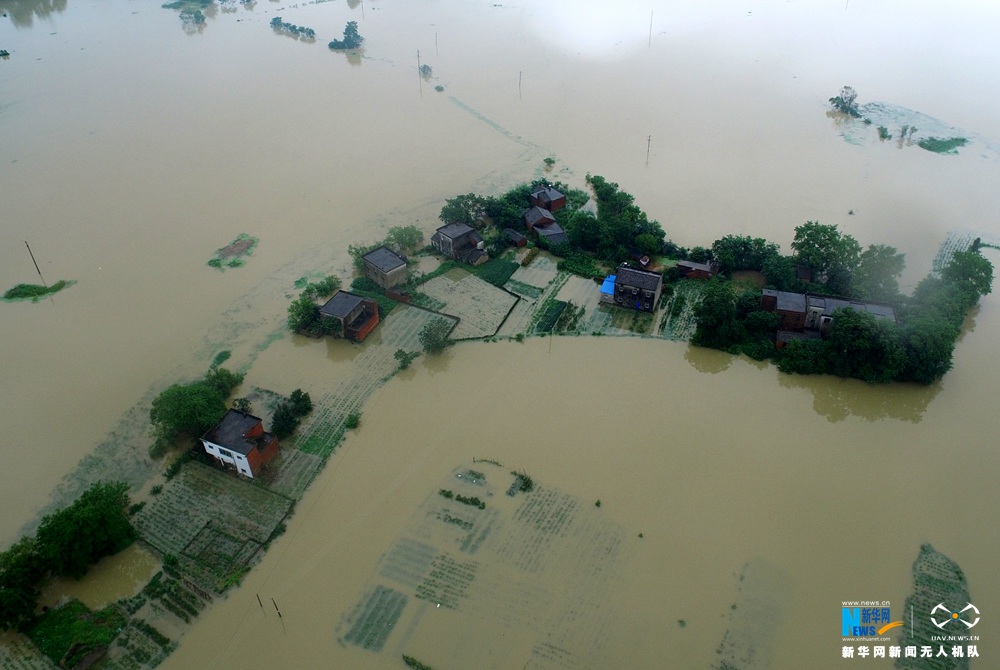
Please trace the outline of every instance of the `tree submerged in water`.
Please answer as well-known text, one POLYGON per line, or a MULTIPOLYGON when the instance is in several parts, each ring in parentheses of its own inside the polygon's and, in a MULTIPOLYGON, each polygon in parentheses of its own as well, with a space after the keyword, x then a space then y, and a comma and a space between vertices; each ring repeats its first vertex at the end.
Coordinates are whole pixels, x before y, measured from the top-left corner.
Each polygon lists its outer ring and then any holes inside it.
POLYGON ((346 24, 344 31, 342 40, 333 40, 328 45, 329 49, 334 50, 346 50, 359 48, 364 43, 364 38, 358 33, 357 22, 351 21, 346 24))
POLYGON ((853 117, 860 118, 860 114, 856 100, 858 94, 853 87, 845 85, 842 88, 839 96, 830 98, 829 101, 836 110, 853 117))
POLYGON ((297 39, 310 42, 315 41, 315 31, 310 28, 295 25, 287 22, 283 22, 280 16, 273 18, 270 23, 271 28, 277 33, 287 35, 297 39))

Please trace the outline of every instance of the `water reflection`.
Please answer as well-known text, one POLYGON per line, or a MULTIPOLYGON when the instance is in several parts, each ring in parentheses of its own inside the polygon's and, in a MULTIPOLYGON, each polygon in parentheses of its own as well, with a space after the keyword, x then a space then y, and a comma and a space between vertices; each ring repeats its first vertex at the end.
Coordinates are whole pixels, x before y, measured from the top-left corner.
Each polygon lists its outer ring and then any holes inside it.
POLYGON ((685 360, 700 372, 711 374, 716 374, 727 370, 735 357, 725 352, 689 345, 684 354, 685 360))
POLYGON ((10 19, 13 24, 18 27, 31 27, 35 17, 46 19, 54 12, 62 12, 66 9, 67 0, 0 0, 0 14, 10 19))
POLYGON ((941 382, 928 386, 908 384, 871 385, 859 380, 826 377, 777 374, 779 385, 784 388, 809 390, 813 395, 813 407, 816 413, 834 423, 853 416, 872 422, 884 419, 896 419, 913 423, 918 423, 932 400, 941 390, 941 382))

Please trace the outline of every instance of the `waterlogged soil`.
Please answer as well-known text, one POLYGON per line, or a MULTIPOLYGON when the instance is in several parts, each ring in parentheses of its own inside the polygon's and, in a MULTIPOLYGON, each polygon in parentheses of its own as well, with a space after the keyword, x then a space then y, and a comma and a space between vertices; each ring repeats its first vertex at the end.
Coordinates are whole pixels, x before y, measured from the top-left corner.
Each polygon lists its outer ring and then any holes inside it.
MULTIPOLYGON (((650 9, 560 2, 512 7, 459 2, 406 3, 317 3, 281 9, 283 20, 317 29, 316 46, 274 39, 267 3, 207 6, 203 25, 182 24, 174 10, 76 0, 18 6, 6 16, 4 76, 0 187, 10 244, 0 245, 0 287, 30 282, 38 276, 20 241, 28 239, 45 276, 78 278, 75 289, 36 304, 4 304, 0 322, 0 402, 6 441, 0 537, 5 545, 98 479, 119 478, 145 491, 164 466, 148 457, 148 404, 167 385, 200 377, 219 350, 232 351, 228 366, 248 371, 244 389, 308 390, 318 406, 263 485, 282 499, 300 499, 288 529, 238 589, 210 605, 189 583, 154 589, 137 611, 173 641, 197 622, 166 667, 399 667, 404 652, 436 667, 707 667, 722 644, 734 662, 750 651, 731 641, 756 638, 774 668, 840 667, 838 628, 819 623, 844 600, 887 600, 902 607, 916 550, 928 542, 962 566, 977 606, 1000 601, 993 564, 998 532, 981 510, 994 493, 997 378, 994 338, 1000 319, 993 295, 968 320, 950 375, 932 388, 872 387, 849 381, 778 376, 774 368, 664 340, 690 333, 690 314, 666 304, 648 322, 594 304, 585 281, 560 276, 544 256, 514 274, 510 290, 520 296, 496 337, 533 332, 541 308, 558 300, 586 308, 575 330, 657 338, 559 337, 461 345, 396 375, 395 349, 417 351, 426 310, 398 307, 364 345, 290 336, 283 322, 298 277, 352 274, 346 246, 382 239, 391 226, 416 224, 430 237, 445 199, 465 192, 492 194, 544 174, 544 157, 559 157, 551 177, 580 188, 588 171, 616 181, 682 246, 706 245, 728 233, 768 237, 787 251, 794 227, 807 219, 837 224, 864 244, 890 243, 906 255, 905 291, 926 274, 943 240, 950 250, 971 235, 997 239, 994 138, 999 138, 993 6, 918 2, 906 11, 865 3, 741 9, 686 1, 650 9), (474 557, 426 540, 435 552, 421 582, 382 584, 384 559, 425 531, 426 507, 450 474, 476 458, 493 458, 574 504, 578 519, 606 520, 621 544, 609 578, 510 567, 513 556, 484 540, 474 557), (957 156, 883 149, 873 128, 861 144, 844 142, 825 101, 847 82, 869 100, 887 100, 946 123, 938 136, 970 138, 957 156), (222 276, 206 271, 204 254, 243 229, 261 236, 252 264, 222 276), (399 606, 379 652, 347 641, 370 598, 399 606), (358 20, 367 48, 344 59, 324 48, 348 20, 358 20), (740 612, 746 599, 783 612, 765 637, 740 612), (447 95, 422 87, 413 55, 418 48, 447 95), (914 34, 941 35, 947 49, 928 49, 914 34), (361 428, 345 432, 344 416, 361 411, 361 428)), ((486 505, 496 522, 448 515, 492 530, 529 556, 562 557, 559 537, 513 531, 520 494, 507 505, 486 505)), ((236 536, 214 527, 189 551, 222 569, 242 559, 236 536)), ((0 657, 2 668, 49 667, 5 637, 0 657)), ((164 649, 139 631, 128 642, 152 659, 164 649)), ((999 625, 986 616, 976 630, 994 640, 999 625)), ((930 133, 932 121, 899 118, 930 133)))

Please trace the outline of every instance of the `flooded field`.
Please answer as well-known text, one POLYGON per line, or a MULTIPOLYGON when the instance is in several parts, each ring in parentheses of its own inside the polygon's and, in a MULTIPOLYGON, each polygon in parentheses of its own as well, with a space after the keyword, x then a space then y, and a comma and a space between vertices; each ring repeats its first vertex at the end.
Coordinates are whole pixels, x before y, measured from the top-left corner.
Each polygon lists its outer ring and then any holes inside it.
MULTIPOLYGON (((993 565, 1000 539, 989 513, 997 463, 997 297, 987 296, 957 345, 954 370, 932 388, 874 387, 844 380, 779 377, 774 368, 686 346, 689 317, 666 310, 647 325, 599 310, 592 282, 560 278, 544 256, 513 274, 505 292, 474 278, 442 274, 426 292, 434 307, 457 312, 461 337, 531 335, 540 307, 558 300, 586 308, 576 330, 662 338, 528 337, 525 342, 465 342, 394 377, 396 348, 413 351, 430 311, 398 307, 363 347, 291 336, 283 324, 296 279, 335 274, 350 283, 349 245, 382 239, 390 226, 416 224, 430 236, 445 198, 472 191, 491 194, 544 174, 580 188, 587 172, 618 182, 678 245, 706 245, 727 233, 762 235, 788 248, 795 226, 809 219, 836 224, 863 244, 888 243, 906 254, 905 291, 928 272, 941 243, 979 233, 997 239, 999 133, 994 26, 1000 9, 979 3, 816 2, 807 6, 686 2, 608 7, 598 2, 495 3, 435 2, 220 3, 194 23, 155 3, 0 1, 0 152, 0 289, 40 280, 23 242, 29 241, 45 282, 76 281, 72 288, 39 302, 0 303, 0 411, 6 439, 0 542, 5 546, 95 479, 117 478, 145 491, 165 465, 149 458, 148 406, 160 389, 201 375, 220 350, 247 376, 242 389, 308 390, 319 408, 262 498, 261 514, 238 533, 191 513, 164 549, 203 561, 205 583, 228 580, 298 499, 287 531, 227 598, 199 598, 193 627, 162 667, 401 667, 403 653, 434 667, 705 667, 742 660, 742 668, 832 667, 841 661, 837 619, 841 600, 887 599, 901 609, 919 548, 928 541, 966 570, 971 598, 981 609, 982 668, 996 661, 998 623, 986 614, 1000 599, 993 565), (938 155, 828 116, 828 100, 846 83, 893 122, 960 132, 971 141, 955 155, 938 155), (485 510, 459 505, 437 494, 468 468, 485 474, 485 510), (353 19, 367 42, 362 53, 345 56, 325 48, 353 19), (274 33, 274 17, 316 30, 315 44, 274 33), (539 490, 507 498, 511 469, 530 473, 539 490), (253 239, 252 253, 230 266, 225 244, 253 239), (356 410, 363 423, 337 450, 345 414, 356 410), (489 530, 473 553, 456 535, 489 530), (567 526, 534 516, 560 510, 567 526), (434 75, 420 79, 416 52, 434 75), (378 623, 369 612, 397 612, 378 623)), ((145 524, 171 523, 170 486, 143 511, 145 524)), ((107 593, 132 594, 137 573, 119 578, 107 593)), ((153 659, 171 647, 138 634, 153 659)), ((163 631, 178 640, 186 626, 163 631)))

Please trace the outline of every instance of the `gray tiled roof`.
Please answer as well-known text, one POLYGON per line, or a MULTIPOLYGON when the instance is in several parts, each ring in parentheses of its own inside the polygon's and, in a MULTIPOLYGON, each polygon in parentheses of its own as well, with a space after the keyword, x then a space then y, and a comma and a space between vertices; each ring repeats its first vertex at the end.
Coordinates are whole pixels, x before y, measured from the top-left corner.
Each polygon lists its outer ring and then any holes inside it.
POLYGON ((655 291, 660 285, 662 281, 662 276, 658 273, 641 270, 622 265, 616 270, 616 286, 626 286, 639 288, 645 290, 655 291))
POLYGON ((320 309, 321 315, 331 316, 339 318, 345 318, 350 315, 351 311, 363 302, 364 298, 355 294, 344 291, 338 291, 320 309))
POLYGON ((546 222, 550 224, 556 219, 549 210, 536 206, 528 209, 524 212, 524 219, 532 227, 537 226, 541 222, 546 222))
POLYGON ((262 420, 258 417, 254 416, 230 408, 215 427, 209 430, 202 438, 207 441, 237 453, 247 455, 256 445, 252 442, 244 438, 245 434, 251 430, 262 420))
POLYGON ((438 228, 436 232, 453 240, 457 239, 473 230, 473 228, 461 222, 454 222, 438 228))
POLYGON ((405 259, 396 253, 384 246, 380 246, 364 255, 363 259, 373 265, 380 270, 387 273, 406 264, 405 259))

